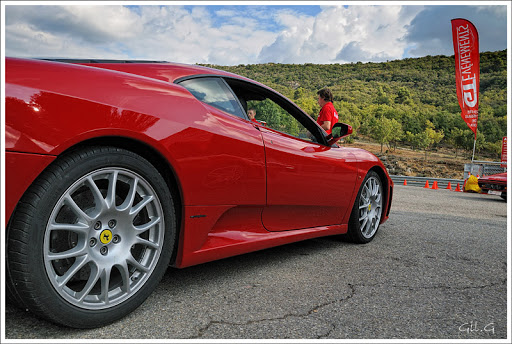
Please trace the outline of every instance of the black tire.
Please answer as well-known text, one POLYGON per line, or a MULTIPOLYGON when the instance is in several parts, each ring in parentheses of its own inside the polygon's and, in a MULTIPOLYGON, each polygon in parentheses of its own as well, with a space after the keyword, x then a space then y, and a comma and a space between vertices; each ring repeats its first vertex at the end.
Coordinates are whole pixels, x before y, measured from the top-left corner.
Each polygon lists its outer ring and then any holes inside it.
POLYGON ((378 231, 383 210, 384 202, 383 184, 378 174, 374 171, 369 171, 361 185, 354 203, 348 226, 348 232, 342 237, 348 241, 359 244, 366 244, 373 240, 378 231))
POLYGON ((29 310, 42 317, 59 324, 77 328, 92 328, 106 325, 125 316, 141 305, 155 288, 169 265, 176 238, 176 220, 172 196, 162 176, 147 160, 129 151, 111 147, 91 147, 76 151, 59 158, 43 172, 22 197, 9 224, 7 235, 6 277, 9 289, 29 310))
MULTIPOLYGON (((14 288, 13 284, 11 283, 6 282, 5 284, 6 300, 6 304, 8 304, 16 307, 20 309, 24 309, 26 308, 21 299, 14 288)), ((5 263, 6 269, 5 268, 6 274, 6 281, 10 281, 11 279, 9 275, 9 270, 7 267, 7 262, 5 263)))

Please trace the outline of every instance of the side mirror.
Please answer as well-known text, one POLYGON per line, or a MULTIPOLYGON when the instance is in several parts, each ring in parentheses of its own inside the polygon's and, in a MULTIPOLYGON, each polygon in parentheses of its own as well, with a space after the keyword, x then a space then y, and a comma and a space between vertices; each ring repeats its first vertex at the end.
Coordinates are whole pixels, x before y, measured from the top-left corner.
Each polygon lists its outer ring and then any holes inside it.
POLYGON ((344 137, 349 136, 353 131, 352 126, 349 125, 344 123, 337 123, 333 126, 332 131, 332 135, 331 133, 328 137, 328 144, 331 145, 335 143, 340 139, 344 137))

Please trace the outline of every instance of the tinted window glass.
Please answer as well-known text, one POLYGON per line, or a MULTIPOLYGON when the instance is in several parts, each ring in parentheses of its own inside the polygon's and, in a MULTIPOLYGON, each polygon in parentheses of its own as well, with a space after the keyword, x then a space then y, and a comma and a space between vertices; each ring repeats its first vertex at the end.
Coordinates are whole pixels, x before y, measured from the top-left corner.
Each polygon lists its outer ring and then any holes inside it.
POLYGON ((199 100, 215 107, 221 110, 239 117, 245 118, 240 106, 231 91, 221 78, 198 78, 196 79, 191 79, 181 82, 180 85, 186 88, 190 92, 199 100))
POLYGON ((225 78, 224 80, 229 86, 236 96, 240 101, 246 112, 249 110, 255 110, 256 114, 255 119, 259 122, 270 128, 307 141, 325 144, 324 136, 325 132, 317 126, 313 118, 302 111, 294 104, 280 95, 270 90, 260 86, 233 78, 225 78))
POLYGON ((317 142, 316 138, 295 118, 287 111, 273 101, 267 98, 262 101, 253 100, 248 102, 248 108, 254 110, 256 113, 255 119, 266 126, 270 128, 307 141, 317 142))

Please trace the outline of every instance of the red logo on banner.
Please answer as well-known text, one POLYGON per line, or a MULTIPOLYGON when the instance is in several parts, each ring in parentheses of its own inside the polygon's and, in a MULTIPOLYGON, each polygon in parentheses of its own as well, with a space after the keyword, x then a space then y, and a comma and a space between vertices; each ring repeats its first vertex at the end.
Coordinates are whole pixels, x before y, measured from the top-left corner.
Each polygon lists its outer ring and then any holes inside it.
POLYGON ((502 164, 499 166, 503 167, 507 167, 507 137, 503 137, 502 144, 501 162, 502 164))
POLYGON ((455 56, 455 70, 457 95, 461 111, 461 116, 468 126, 474 133, 476 139, 477 126, 478 120, 479 88, 479 79, 480 75, 479 64, 479 45, 478 32, 472 23, 465 19, 452 19, 452 33, 455 56))

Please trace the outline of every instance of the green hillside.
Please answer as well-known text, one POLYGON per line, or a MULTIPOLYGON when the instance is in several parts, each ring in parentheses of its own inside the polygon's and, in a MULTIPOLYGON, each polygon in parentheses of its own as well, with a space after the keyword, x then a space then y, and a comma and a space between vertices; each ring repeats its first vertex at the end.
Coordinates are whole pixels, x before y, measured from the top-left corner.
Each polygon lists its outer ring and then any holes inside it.
MULTIPOLYGON (((428 56, 421 58, 412 58, 381 63, 361 63, 320 65, 314 64, 267 64, 228 66, 206 65, 238 74, 268 85, 292 100, 315 119, 320 109, 316 102, 316 91, 324 87, 330 87, 334 95, 334 104, 340 115, 340 120, 353 126, 355 130, 352 140, 362 137, 371 138, 385 147, 407 146, 428 150, 439 146, 459 148, 471 152, 473 145, 473 135, 460 116, 460 109, 456 98, 454 56, 428 56)), ((477 152, 492 158, 499 158, 502 137, 506 135, 507 127, 507 50, 481 53, 480 62, 480 95, 477 152)))

